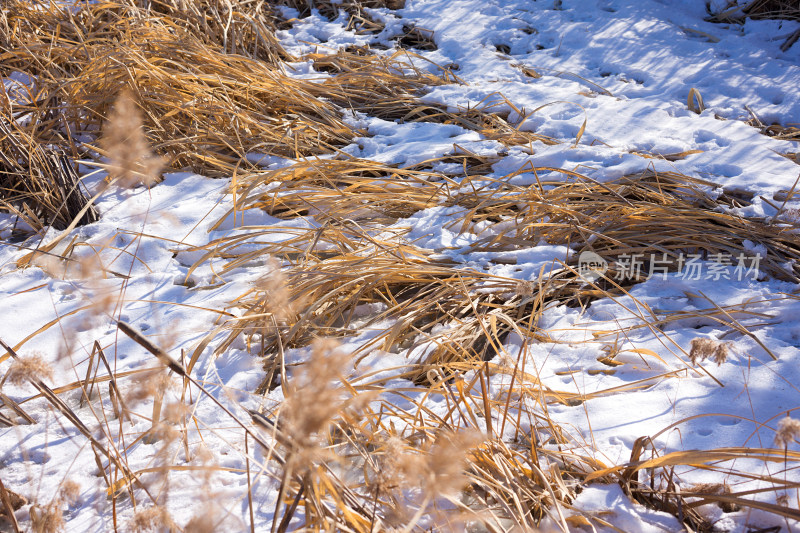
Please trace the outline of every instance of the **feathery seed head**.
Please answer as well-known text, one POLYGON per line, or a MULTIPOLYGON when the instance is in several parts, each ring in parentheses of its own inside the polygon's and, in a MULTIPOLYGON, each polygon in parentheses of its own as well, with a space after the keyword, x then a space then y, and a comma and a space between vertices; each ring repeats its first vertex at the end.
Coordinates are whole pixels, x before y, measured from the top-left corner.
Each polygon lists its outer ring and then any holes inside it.
POLYGON ((168 512, 160 507, 154 506, 137 511, 128 525, 128 529, 133 533, 154 533, 164 531, 172 532, 179 531, 168 512))
POLYGON ((11 365, 5 379, 14 385, 19 385, 35 379, 50 380, 53 378, 53 370, 49 363, 45 361, 41 353, 34 352, 29 355, 16 359, 11 365))
POLYGON ((309 361, 299 367, 292 380, 290 394, 286 401, 281 414, 282 422, 293 442, 300 447, 313 447, 314 443, 326 432, 332 420, 344 407, 346 400, 341 382, 342 372, 349 358, 334 340, 321 339, 314 342, 309 361))
POLYGON ((152 154, 144 132, 141 114, 130 91, 126 89, 120 93, 106 123, 101 141, 101 146, 105 151, 109 159, 108 172, 110 179, 118 178, 122 187, 132 188, 138 185, 149 186, 157 182, 164 162, 161 158, 152 154))
POLYGON ((61 500, 70 506, 75 505, 79 499, 81 490, 81 486, 76 482, 72 480, 65 480, 62 484, 59 493, 61 500))
POLYGON ((794 419, 787 415, 783 419, 779 421, 774 441, 776 446, 786 448, 792 441, 796 441, 800 436, 800 420, 794 419))
POLYGON ((691 340, 691 346, 689 356, 691 363, 695 365, 707 359, 711 359, 719 366, 727 360, 729 353, 730 343, 707 338, 696 338, 691 340))

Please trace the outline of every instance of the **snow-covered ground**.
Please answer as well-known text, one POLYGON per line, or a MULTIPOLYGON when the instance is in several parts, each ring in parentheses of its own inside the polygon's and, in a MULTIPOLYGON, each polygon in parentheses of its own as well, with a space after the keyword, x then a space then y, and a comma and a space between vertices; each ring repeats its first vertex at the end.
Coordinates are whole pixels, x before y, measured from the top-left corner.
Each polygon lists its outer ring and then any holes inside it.
MULTIPOLYGON (((452 153, 455 145, 499 158, 488 178, 500 178, 526 166, 572 169, 600 182, 647 169, 673 171, 713 182, 709 195, 726 190, 751 191, 752 203, 735 211, 745 217, 771 217, 800 174, 800 165, 781 154, 799 152, 797 143, 772 139, 746 123, 754 112, 763 123, 800 124, 800 43, 781 53, 780 45, 799 26, 797 22, 749 19, 742 25, 709 23, 704 3, 696 0, 410 0, 399 11, 369 10, 387 28, 377 35, 346 32, 347 15, 332 22, 316 12, 277 34, 284 46, 295 55, 354 44, 395 46, 389 39, 405 24, 432 31, 438 49, 407 59, 432 72, 447 64, 464 83, 435 86, 420 99, 456 110, 482 106, 509 113, 509 122, 560 142, 507 148, 459 126, 428 123, 399 124, 360 114, 349 117, 369 133, 343 150, 361 158, 408 166, 452 153), (698 114, 688 109, 691 88, 701 95, 706 109, 698 114), (641 156, 693 152, 675 161, 641 156)), ((546 309, 539 325, 551 341, 524 343, 511 337, 504 349, 511 358, 526 357, 526 371, 553 389, 593 396, 578 406, 551 404, 548 414, 578 442, 589 441, 598 461, 608 466, 626 463, 637 438, 651 435, 659 452, 728 447, 772 448, 778 420, 800 406, 800 286, 761 275, 736 276, 736 259, 728 270, 703 262, 698 276, 653 276, 622 298, 598 300, 585 310, 563 306, 546 309), (688 346, 697 337, 731 342, 727 360, 718 366, 707 360, 701 369, 688 363, 688 346), (678 310, 687 316, 656 328, 636 326, 678 310), (745 334, 713 318, 719 305, 750 334, 745 334), (611 348, 623 364, 611 372, 596 359, 611 348), (624 334, 602 335, 624 327, 624 334)), ((218 276, 212 262, 188 274, 201 252, 181 251, 225 236, 256 231, 217 221, 231 208, 230 180, 173 172, 151 189, 109 190, 98 199, 101 221, 75 230, 62 242, 76 245, 75 256, 98 254, 109 276, 85 279, 42 257, 33 268, 18 269, 15 263, 39 241, 10 242, 11 217, 0 214, 0 338, 23 355, 38 352, 54 367, 53 388, 84 379, 95 340, 102 348, 113 372, 140 371, 155 364, 154 356, 119 332, 111 317, 133 324, 159 346, 188 361, 206 335, 236 310, 229 305, 264 273, 264 265, 250 265, 218 276)), ((166 448, 137 438, 150 427, 143 418, 121 424, 123 439, 111 443, 105 436, 118 434, 120 422, 96 412, 96 437, 107 446, 127 447, 127 465, 146 480, 166 461, 185 461, 186 470, 171 472, 168 508, 179 525, 212 506, 219 506, 217 531, 249 530, 248 484, 241 429, 205 397, 193 403, 194 415, 205 427, 190 433, 187 447, 166 448), (211 460, 222 468, 204 476, 202 466, 211 460)), ((81 485, 81 498, 65 512, 68 531, 108 531, 116 527, 90 445, 41 398, 22 404, 37 423, 0 428, 2 483, 32 500, 48 503, 67 478, 81 485)), ((491 253, 469 253, 475 234, 458 234, 448 223, 458 210, 438 205, 395 223, 416 246, 444 254, 468 267, 527 282, 570 250, 547 245, 517 252, 515 266, 493 261, 491 253)), ((219 354, 201 348, 192 374, 232 409, 273 407, 281 401, 280 388, 262 398, 253 394, 265 373, 241 341, 219 354)), ((617 486, 587 487, 573 505, 588 512, 611 511, 603 518, 624 531, 682 531, 677 519, 630 503, 617 486)), ((716 507, 703 509, 721 531, 739 532, 776 526, 799 532, 800 527, 763 512, 727 513, 716 507)), ((252 481, 256 523, 270 523, 278 485, 266 475, 252 481)), ((271 226, 274 241, 290 236, 292 228, 317 224, 312 218, 287 221, 248 211, 246 223, 271 226)), ((735 468, 760 476, 799 478, 781 464, 738 461, 735 468)), ((404 354, 364 359, 356 372, 365 374, 406 362, 404 354)), ((30 386, 5 383, 2 392, 19 402, 36 393, 30 386)), ((713 470, 687 473, 692 483, 726 483, 713 470)), ((62 394, 69 406, 82 412, 79 389, 62 394)), ((314 79, 309 63, 297 63, 293 74, 314 79)), ((511 376, 496 374, 489 388, 501 390, 511 376)), ((365 332, 344 344, 355 349, 370 336, 365 332)), ((542 171, 539 179, 569 179, 561 173, 542 171)), ((436 413, 448 406, 432 398, 428 406, 436 413)), ((119 510, 119 524, 131 518, 131 507, 119 510)), ((535 181, 527 174, 513 178, 518 186, 535 181)), ((9 357, 0 355, 0 375, 8 369, 9 357)), ((788 506, 800 507, 796 493, 788 493, 788 506)), ((264 458, 251 448, 248 457, 256 465, 264 458)), ((100 175, 87 178, 88 188, 99 187, 100 175)), ((181 396, 178 380, 168 394, 181 396)), ((286 357, 300 359, 305 352, 298 349, 286 357)), ((270 159, 271 169, 287 163, 270 159)), ((800 207, 790 198, 785 209, 800 207)), ((762 497, 774 504, 774 493, 762 497)))

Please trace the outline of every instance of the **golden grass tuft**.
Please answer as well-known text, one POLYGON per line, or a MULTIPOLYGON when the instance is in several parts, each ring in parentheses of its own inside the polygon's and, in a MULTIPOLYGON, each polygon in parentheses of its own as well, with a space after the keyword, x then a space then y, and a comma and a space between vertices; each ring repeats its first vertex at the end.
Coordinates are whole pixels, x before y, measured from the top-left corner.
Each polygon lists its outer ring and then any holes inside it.
POLYGON ((343 370, 347 368, 348 357, 332 339, 324 340, 320 339, 313 344, 309 361, 297 370, 289 384, 289 392, 281 410, 279 422, 289 438, 291 445, 301 452, 297 458, 298 462, 306 462, 308 458, 302 458, 302 452, 316 449, 320 439, 326 435, 330 425, 337 414, 344 410, 346 402, 341 383, 343 370))
POLYGON ((60 507, 60 501, 57 500, 43 508, 36 506, 32 507, 31 512, 31 525, 33 533, 56 533, 64 530, 65 526, 62 509, 60 507))
POLYGON ((67 479, 62 484, 59 490, 59 498, 65 503, 70 506, 74 506, 79 501, 81 490, 81 486, 75 481, 67 479))

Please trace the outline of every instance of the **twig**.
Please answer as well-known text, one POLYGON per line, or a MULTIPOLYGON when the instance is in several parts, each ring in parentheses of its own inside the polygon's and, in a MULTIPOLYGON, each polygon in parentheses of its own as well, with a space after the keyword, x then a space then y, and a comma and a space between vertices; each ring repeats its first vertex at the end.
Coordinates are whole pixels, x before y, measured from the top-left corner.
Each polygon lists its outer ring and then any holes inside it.
POLYGON ((780 47, 780 51, 784 52, 788 51, 800 38, 800 29, 798 29, 793 33, 792 33, 780 47))
POLYGON ((15 533, 20 533, 19 525, 16 519, 15 512, 9 495, 7 490, 0 479, 0 500, 4 506, 6 511, 6 516, 8 520, 11 524, 15 533))

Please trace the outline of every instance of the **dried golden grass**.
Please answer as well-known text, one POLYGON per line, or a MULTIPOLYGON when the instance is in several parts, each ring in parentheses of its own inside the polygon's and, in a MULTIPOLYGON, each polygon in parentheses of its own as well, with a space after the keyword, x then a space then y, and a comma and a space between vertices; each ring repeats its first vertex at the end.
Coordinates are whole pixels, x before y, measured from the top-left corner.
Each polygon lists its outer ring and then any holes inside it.
POLYGON ((80 214, 87 201, 72 159, 61 149, 47 145, 26 127, 20 124, 18 117, 12 116, 8 108, 4 108, 0 121, 0 210, 12 213, 36 231, 50 224, 57 229, 64 229, 79 215, 81 224, 93 222, 99 219, 96 210, 91 207, 84 213, 80 214))
MULTIPOLYGON (((485 385, 477 388, 478 377, 458 387, 452 410, 441 418, 425 407, 425 402, 407 396, 412 390, 385 389, 343 376, 342 370, 348 367, 340 357, 325 361, 318 345, 305 368, 301 367, 290 377, 290 400, 281 406, 277 422, 257 414, 253 418, 280 443, 284 454, 302 454, 303 462, 287 461, 292 472, 303 472, 302 476, 285 475, 281 482, 281 498, 275 511, 277 530, 282 532, 291 519, 302 513, 303 525, 311 529, 333 527, 365 532, 390 528, 412 529, 424 516, 429 527, 443 531, 466 524, 496 527, 510 523, 522 528, 534 528, 547 514, 560 515, 553 508, 574 497, 574 482, 556 466, 541 468, 536 448, 512 447, 480 431, 479 410, 482 396, 488 394, 485 385), (316 447, 298 447, 308 434, 319 436, 322 427, 327 427, 316 447), (339 380, 339 392, 325 402, 313 402, 320 394, 329 396, 337 390, 332 384, 339 380), (310 385, 308 393, 297 399, 303 405, 294 405, 295 395, 310 385), (412 409, 397 409, 397 402, 411 403, 412 409), (300 390, 291 385, 294 379, 302 383, 300 390), (296 427, 307 427, 298 437, 296 427), (342 407, 330 409, 332 403, 342 407)), ((542 458, 564 465, 573 459, 572 453, 548 454, 542 450, 542 458)), ((441 384, 428 392, 435 396, 453 394, 441 384)), ((573 460, 588 472, 593 461, 576 456, 573 460)))
POLYGON ((274 35, 276 15, 273 10, 274 2, 255 1, 207 0, 134 0, 139 8, 159 14, 202 39, 208 46, 226 54, 241 55, 275 65, 281 61, 294 59, 281 46, 274 35))
POLYGON ((743 10, 747 15, 753 18, 778 18, 800 20, 800 6, 796 0, 754 0, 746 4, 743 10))
MULTIPOLYGON (((553 300, 571 305, 583 304, 606 294, 621 294, 623 287, 605 279, 592 286, 583 285, 573 268, 561 268, 533 281, 528 294, 519 291, 518 282, 457 269, 453 264, 403 241, 401 235, 381 233, 379 229, 424 209, 439 205, 464 209, 450 230, 469 233, 475 225, 497 224, 505 228, 469 245, 473 252, 503 252, 547 242, 595 252, 612 259, 622 254, 637 254, 647 261, 653 253, 677 271, 682 255, 750 257, 745 239, 765 245, 767 253, 759 262, 759 269, 781 279, 797 280, 797 272, 786 270, 785 264, 800 257, 800 240, 791 224, 776 225, 768 220, 746 219, 714 208, 746 201, 722 195, 714 202, 698 189, 705 183, 678 174, 649 172, 602 184, 572 173, 570 182, 541 182, 535 187, 513 186, 501 179, 502 187, 472 186, 467 178, 457 185, 447 178, 435 182, 431 173, 398 169, 364 161, 321 161, 243 177, 237 184, 238 197, 234 209, 223 218, 230 220, 248 209, 259 209, 278 217, 313 216, 324 225, 317 229, 295 230, 297 237, 259 246, 259 238, 287 231, 282 227, 256 227, 248 234, 218 239, 201 248, 209 252, 199 263, 214 257, 227 260, 216 272, 221 276, 241 266, 272 256, 287 261, 289 301, 306 303, 288 322, 279 340, 286 345, 302 344, 309 332, 322 331, 327 335, 348 332, 348 318, 363 304, 380 304, 387 307, 367 323, 398 319, 392 330, 377 336, 369 347, 393 351, 401 343, 436 345, 420 363, 431 364, 470 354, 473 361, 492 357, 500 347, 487 341, 488 315, 505 335, 514 328, 530 333, 535 326, 536 309, 553 300), (428 336, 428 331, 448 323, 453 330, 446 335, 428 336), (268 193, 259 191, 259 184, 278 182, 268 193)), ((250 326, 264 318, 271 295, 254 287, 233 303, 247 310, 236 322, 235 330, 253 331, 250 326)), ((619 273, 612 264, 609 279, 619 273)), ((277 338, 264 345, 271 351, 277 338)), ((643 268, 641 280, 649 273, 643 268)))
POLYGON ((797 280, 798 267, 788 270, 782 265, 800 254, 800 242, 792 224, 780 225, 769 219, 743 218, 728 211, 716 210, 716 206, 733 207, 750 204, 748 198, 730 190, 713 201, 699 189, 710 183, 669 172, 648 172, 601 184, 580 176, 573 182, 562 184, 542 183, 538 186, 493 195, 482 203, 483 208, 499 215, 503 210, 517 222, 512 232, 490 237, 474 245, 473 249, 478 251, 503 250, 526 244, 534 245, 542 239, 553 244, 570 243, 579 250, 590 249, 602 255, 639 254, 648 259, 651 254, 664 254, 673 264, 677 264, 679 253, 699 253, 709 258, 721 254, 736 257, 740 254, 750 255, 744 244, 745 238, 764 245, 768 251, 759 267, 779 279, 797 280), (519 209, 514 202, 526 203, 526 208, 519 209))
POLYGON ((331 18, 335 18, 340 9, 350 14, 359 13, 365 8, 386 8, 394 10, 403 8, 405 4, 405 0, 346 0, 342 1, 320 0, 276 0, 276 4, 290 7, 297 10, 303 16, 309 15, 312 9, 317 9, 323 14, 331 18))
MULTIPOLYGON (((38 100, 18 108, 42 120, 54 104, 62 111, 61 125, 68 124, 80 133, 96 133, 108 116, 112 101, 126 88, 144 113, 149 142, 177 168, 189 168, 210 175, 230 175, 239 166, 254 168, 246 160, 247 153, 256 152, 291 158, 333 152, 337 146, 349 143, 353 135, 335 105, 380 115, 409 111, 410 94, 440 79, 420 71, 400 76, 399 58, 360 57, 360 67, 320 83, 287 77, 279 64, 229 52, 229 44, 217 45, 202 37, 209 31, 219 37, 219 27, 202 23, 212 16, 197 14, 178 19, 138 9, 130 3, 86 4, 75 15, 54 4, 45 9, 35 9, 26 2, 12 1, 0 24, 5 30, 2 76, 18 70, 37 77, 38 100)), ((172 14, 172 4, 157 4, 172 14)), ((199 6, 181 8, 195 12, 199 6)))
MULTIPOLYGON (((336 74, 317 83, 285 76, 278 59, 287 57, 273 46, 269 11, 261 4, 230 5, 222 0, 214 4, 156 2, 147 11, 130 1, 89 4, 72 13, 55 3, 39 9, 21 0, 10 2, 0 21, 4 53, 0 76, 20 72, 36 77, 28 102, 13 102, 14 117, 26 117, 30 136, 12 120, 4 137, 20 151, 30 146, 31 164, 7 171, 14 176, 26 172, 36 178, 5 186, 6 209, 15 209, 36 229, 51 222, 63 230, 84 204, 63 156, 56 163, 49 153, 59 147, 74 157, 113 156, 103 144, 76 142, 80 135, 97 138, 110 116, 113 103, 125 91, 143 114, 148 143, 174 168, 188 168, 211 176, 232 174, 241 168, 256 169, 245 157, 254 152, 293 158, 335 152, 337 147, 349 143, 355 134, 343 121, 338 107, 366 113, 386 119, 419 120, 458 124, 510 145, 550 140, 532 133, 519 131, 489 107, 450 113, 438 107, 420 105, 413 96, 431 85, 460 81, 444 68, 434 75, 410 66, 413 53, 403 51, 385 58, 360 49, 312 57, 319 68, 336 74), (245 25, 270 42, 260 43, 262 53, 231 48, 238 43, 253 43, 256 38, 239 27, 245 25), (69 198, 67 212, 52 214, 64 200, 58 196, 69 198), (58 178, 56 186, 47 187, 49 174, 58 178)), ((93 209, 83 215, 83 223, 93 220, 93 209)))
POLYGON ((441 200, 442 189, 449 186, 457 190, 458 184, 451 179, 445 184, 432 182, 440 180, 441 176, 433 172, 401 169, 367 160, 350 159, 345 161, 339 160, 324 160, 302 163, 267 173, 249 174, 237 178, 235 193, 237 200, 229 214, 233 216, 248 209, 261 209, 273 216, 290 219, 299 216, 313 215, 321 221, 346 219, 357 221, 364 219, 377 223, 388 222, 407 217, 423 209, 437 205, 441 200), (269 194, 254 193, 265 181, 280 182, 269 194))
MULTIPOLYGON (((441 205, 461 209, 451 230, 470 233, 476 225, 503 228, 470 245, 472 251, 508 251, 545 242, 609 254, 664 254, 676 264, 679 254, 697 253, 706 255, 747 253, 744 238, 763 245, 768 251, 759 268, 775 277, 796 281, 798 273, 783 266, 800 255, 796 224, 776 224, 774 220, 746 219, 717 208, 747 205, 749 198, 736 191, 728 191, 713 200, 702 191, 711 184, 674 173, 645 172, 602 184, 574 172, 557 169, 524 170, 496 181, 473 175, 457 180, 425 170, 401 169, 363 160, 309 161, 275 171, 242 176, 236 183, 236 205, 223 219, 234 219, 247 209, 258 209, 280 218, 312 217, 322 225, 312 230, 265 226, 243 227, 244 233, 210 242, 197 266, 212 258, 224 261, 215 271, 223 278, 236 269, 274 257, 282 260, 287 294, 280 299, 295 303, 291 313, 276 314, 271 307, 275 292, 255 286, 231 303, 243 312, 218 330, 231 332, 215 349, 223 352, 242 332, 262 353, 268 375, 260 390, 265 391, 288 379, 282 353, 287 348, 307 345, 315 336, 349 336, 362 327, 374 333, 355 355, 356 362, 370 352, 419 354, 393 376, 408 380, 434 394, 444 394, 453 408, 444 419, 421 422, 411 413, 408 426, 419 428, 460 426, 498 431, 475 414, 496 411, 495 420, 512 423, 522 417, 538 421, 536 430, 573 447, 561 454, 531 445, 525 452, 489 438, 469 460, 467 472, 473 486, 462 513, 491 510, 479 520, 509 520, 533 528, 548 514, 566 530, 569 521, 559 514, 559 506, 569 506, 578 479, 617 479, 633 498, 673 513, 700 530, 711 526, 693 507, 712 502, 774 510, 737 492, 702 493, 702 500, 687 499, 668 484, 654 491, 639 483, 633 474, 623 476, 592 459, 591 445, 578 445, 546 415, 549 403, 575 405, 601 395, 620 394, 678 374, 673 371, 621 387, 584 395, 549 389, 504 354, 505 339, 512 332, 531 342, 556 342, 536 326, 543 308, 553 304, 584 305, 597 298, 622 295, 639 278, 618 283, 605 279, 589 285, 580 280, 572 263, 554 263, 555 269, 526 284, 465 269, 405 240, 402 232, 384 232, 387 225, 427 208, 441 205), (509 180, 521 174, 546 171, 563 173, 562 180, 537 180, 534 186, 513 186, 509 180), (494 373, 506 373, 515 379, 503 394, 487 395, 483 379, 494 373), (555 469, 540 466, 544 456, 560 465, 555 469), (513 490, 498 490, 498 479, 506 479, 513 490), (470 371, 474 377, 467 382, 461 377, 470 371), (516 511, 521 507, 528 510, 523 518, 516 511), (260 185, 272 183, 268 193, 260 185)), ((710 360, 723 365, 728 355, 729 343, 699 341, 684 349, 678 369, 710 360)), ((718 308, 706 315, 745 334, 750 334, 729 315, 733 309, 718 308)), ((680 312, 662 318, 642 317, 642 326, 658 332, 659 325, 689 316, 680 312)), ((365 378, 349 382, 353 390, 381 391, 381 380, 365 378)), ((405 393, 383 391, 382 407, 396 417, 400 413, 385 396, 405 393)), ((742 447, 729 456, 760 459, 759 453, 742 447)), ((348 526, 358 529, 365 519, 362 509, 348 526)), ((580 519, 603 525, 603 518, 581 515, 580 519)), ((674 484, 680 478, 672 466, 667 475, 674 484)), ((517 439, 533 438, 530 430, 521 430, 517 439)), ((723 451, 709 450, 708 457, 718 458, 723 451)), ((382 511, 384 520, 392 520, 391 509, 382 511)), ((386 427, 378 418, 369 427, 386 427)), ((470 155, 475 167, 484 162, 470 155)), ((779 516, 793 516, 791 511, 779 511, 779 516)), ((376 480, 383 475, 379 460, 376 480)), ((736 477, 747 473, 731 470, 736 477)))

